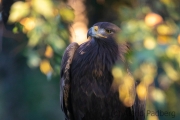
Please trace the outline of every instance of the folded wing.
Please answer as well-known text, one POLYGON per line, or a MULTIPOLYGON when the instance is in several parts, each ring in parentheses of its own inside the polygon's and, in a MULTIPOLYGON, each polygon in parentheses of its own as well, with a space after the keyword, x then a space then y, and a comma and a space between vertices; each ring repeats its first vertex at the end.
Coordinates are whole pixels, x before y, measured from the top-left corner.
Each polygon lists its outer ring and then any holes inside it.
POLYGON ((71 81, 70 76, 70 67, 74 54, 76 51, 76 49, 80 46, 76 43, 74 42, 70 44, 66 49, 63 56, 62 61, 61 68, 61 72, 60 76, 61 74, 60 87, 60 99, 61 107, 63 111, 65 114, 67 120, 71 119, 72 117, 71 107, 70 102, 70 85, 71 81))

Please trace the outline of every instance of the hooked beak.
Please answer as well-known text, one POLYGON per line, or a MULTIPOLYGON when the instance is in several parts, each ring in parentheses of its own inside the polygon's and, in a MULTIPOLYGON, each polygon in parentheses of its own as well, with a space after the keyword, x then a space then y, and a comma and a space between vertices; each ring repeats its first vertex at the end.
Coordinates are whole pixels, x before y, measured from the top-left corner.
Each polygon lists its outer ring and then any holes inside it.
POLYGON ((87 37, 88 39, 89 36, 97 38, 108 38, 105 36, 101 34, 103 33, 99 32, 103 30, 101 29, 99 29, 98 26, 94 26, 92 27, 88 30, 87 37))

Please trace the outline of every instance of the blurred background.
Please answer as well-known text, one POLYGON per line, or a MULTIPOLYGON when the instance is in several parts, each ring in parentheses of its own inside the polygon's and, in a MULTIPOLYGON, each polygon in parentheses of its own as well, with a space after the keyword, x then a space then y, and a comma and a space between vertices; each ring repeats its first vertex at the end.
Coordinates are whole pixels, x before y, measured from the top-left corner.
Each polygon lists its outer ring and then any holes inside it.
MULTIPOLYGON (((136 80, 140 82, 136 90, 138 97, 142 100, 146 100, 146 111, 156 112, 160 111, 169 113, 165 115, 157 114, 146 115, 147 120, 180 120, 180 31, 180 0, 20 0, 0 0, 0 120, 63 120, 64 116, 60 108, 59 95, 59 78, 61 59, 64 51, 66 47, 70 42, 75 41, 80 44, 87 41, 86 35, 88 28, 97 22, 104 21, 112 22, 121 27, 121 31, 117 36, 120 43, 126 41, 130 43, 131 50, 127 57, 131 73, 136 80)), ((113 70, 114 77, 123 77, 118 75, 124 72, 120 66, 116 66, 113 70)))

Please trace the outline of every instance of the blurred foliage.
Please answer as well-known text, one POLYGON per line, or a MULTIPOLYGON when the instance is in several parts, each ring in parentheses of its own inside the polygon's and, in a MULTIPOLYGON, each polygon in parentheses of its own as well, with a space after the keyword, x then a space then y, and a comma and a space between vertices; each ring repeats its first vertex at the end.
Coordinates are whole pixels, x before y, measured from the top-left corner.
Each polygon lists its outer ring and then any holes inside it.
MULTIPOLYGON (((104 12, 107 15, 105 21, 111 19, 110 15, 117 17, 116 14, 105 12, 101 8, 104 4, 106 11, 111 10, 115 10, 118 14, 118 19, 114 22, 118 24, 121 23, 121 31, 118 37, 120 43, 126 41, 130 42, 131 51, 127 56, 129 64, 130 70, 135 79, 140 82, 136 90, 138 97, 142 100, 147 99, 147 110, 157 111, 155 110, 175 111, 175 116, 174 120, 178 120, 180 117, 180 107, 179 103, 180 95, 178 91, 180 91, 180 16, 180 4, 179 0, 156 0, 158 1, 145 0, 147 3, 141 0, 138 1, 134 0, 97 0, 98 6, 93 6, 97 10, 95 15, 103 16, 100 12, 104 12)), ((42 73, 46 75, 49 80, 53 74, 58 76, 60 72, 60 63, 64 49, 68 45, 69 41, 68 39, 69 35, 67 24, 73 22, 74 17, 73 10, 64 3, 64 2, 56 0, 28 0, 24 1, 20 1, 16 2, 12 5, 8 22, 15 25, 12 32, 16 33, 23 32, 28 38, 27 45, 23 51, 23 55, 27 57, 27 63, 30 68, 39 68, 42 73)), ((119 84, 122 82, 129 88, 124 87, 123 85, 119 87, 120 94, 120 98, 127 106, 131 106, 135 96, 130 97, 127 89, 133 91, 131 86, 134 84, 131 77, 127 74, 123 75, 125 73, 122 66, 118 65, 112 71, 115 78, 113 85, 119 84), (124 81, 118 81, 120 78, 124 81)), ((167 120, 172 119, 171 116, 147 116, 147 120, 167 120)), ((92 17, 89 21, 90 24, 98 21, 98 16, 91 16, 87 13, 89 18, 92 17)), ((89 4, 85 4, 89 9, 90 3, 95 1, 88 1, 89 4)), ((36 76, 41 75, 37 71, 36 76)), ((35 77, 34 82, 39 79, 35 77)), ((35 110, 36 106, 31 110, 35 110)), ((42 106, 46 106, 43 103, 42 106)))
POLYGON ((69 42, 67 39, 68 39, 69 34, 68 32, 66 23, 69 23, 73 21, 74 15, 73 10, 65 4, 64 3, 59 1, 43 0, 28 0, 24 2, 20 1, 16 2, 12 5, 8 22, 11 23, 16 23, 16 25, 13 30, 14 33, 22 32, 26 34, 28 38, 27 45, 27 46, 24 51, 24 55, 28 58, 28 65, 33 68, 34 67, 40 67, 41 72, 47 75, 48 78, 50 78, 52 74, 52 73, 56 75, 60 73, 60 63, 63 52, 63 51, 69 42))
MULTIPOLYGON (((133 9, 125 6, 119 8, 119 16, 121 23, 121 31, 118 37, 120 43, 126 41, 130 42, 131 51, 127 56, 129 60, 131 72, 136 80, 141 81, 136 90, 138 95, 140 99, 147 99, 147 110, 151 110, 154 111, 159 110, 170 111, 174 111, 176 115, 175 119, 178 119, 180 114, 180 105, 177 103, 180 98, 178 92, 180 89, 180 41, 179 43, 180 35, 180 8, 180 2, 173 0, 161 0, 159 1, 154 1, 155 6, 152 7, 148 4, 141 4, 141 7, 135 6, 133 9), (166 15, 162 16, 158 10, 163 8, 164 12, 166 11, 166 15)), ((168 120, 172 117, 160 116, 147 116, 147 120, 157 120, 159 119, 168 120)), ((122 69, 121 67, 118 69, 122 69)))

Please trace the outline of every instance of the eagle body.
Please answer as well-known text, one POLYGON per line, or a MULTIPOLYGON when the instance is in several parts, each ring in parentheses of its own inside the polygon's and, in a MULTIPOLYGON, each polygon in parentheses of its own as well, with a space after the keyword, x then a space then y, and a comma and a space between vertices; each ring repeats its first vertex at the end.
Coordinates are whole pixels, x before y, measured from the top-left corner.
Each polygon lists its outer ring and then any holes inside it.
POLYGON ((144 116, 139 117, 135 116, 136 112, 135 109, 141 109, 135 105, 132 107, 127 107, 120 101, 119 97, 119 93, 112 88, 113 78, 112 72, 112 68, 118 60, 123 63, 124 58, 123 55, 127 50, 128 47, 125 45, 118 45, 114 38, 114 34, 120 29, 113 24, 105 22, 101 22, 94 25, 95 27, 91 28, 87 35, 91 35, 91 40, 80 45, 80 46, 76 43, 71 43, 65 52, 62 63, 61 68, 61 93, 60 97, 61 101, 61 106, 66 116, 66 120, 143 120, 144 116), (99 28, 103 28, 105 30, 111 30, 113 33, 110 33, 102 30, 99 28), (99 31, 99 33, 95 34, 93 33, 99 31))
POLYGON ((119 118, 125 119, 132 119, 133 117, 130 108, 127 108, 120 102, 118 92, 114 92, 111 90, 111 86, 113 81, 113 77, 111 71, 112 68, 116 61, 118 60, 119 56, 118 46, 114 43, 109 43, 109 42, 102 44, 100 40, 96 39, 94 39, 84 44, 77 49, 73 60, 72 59, 71 72, 72 83, 71 86, 71 99, 73 110, 73 112, 75 119, 80 120, 83 118, 83 120, 119 120, 119 118))

